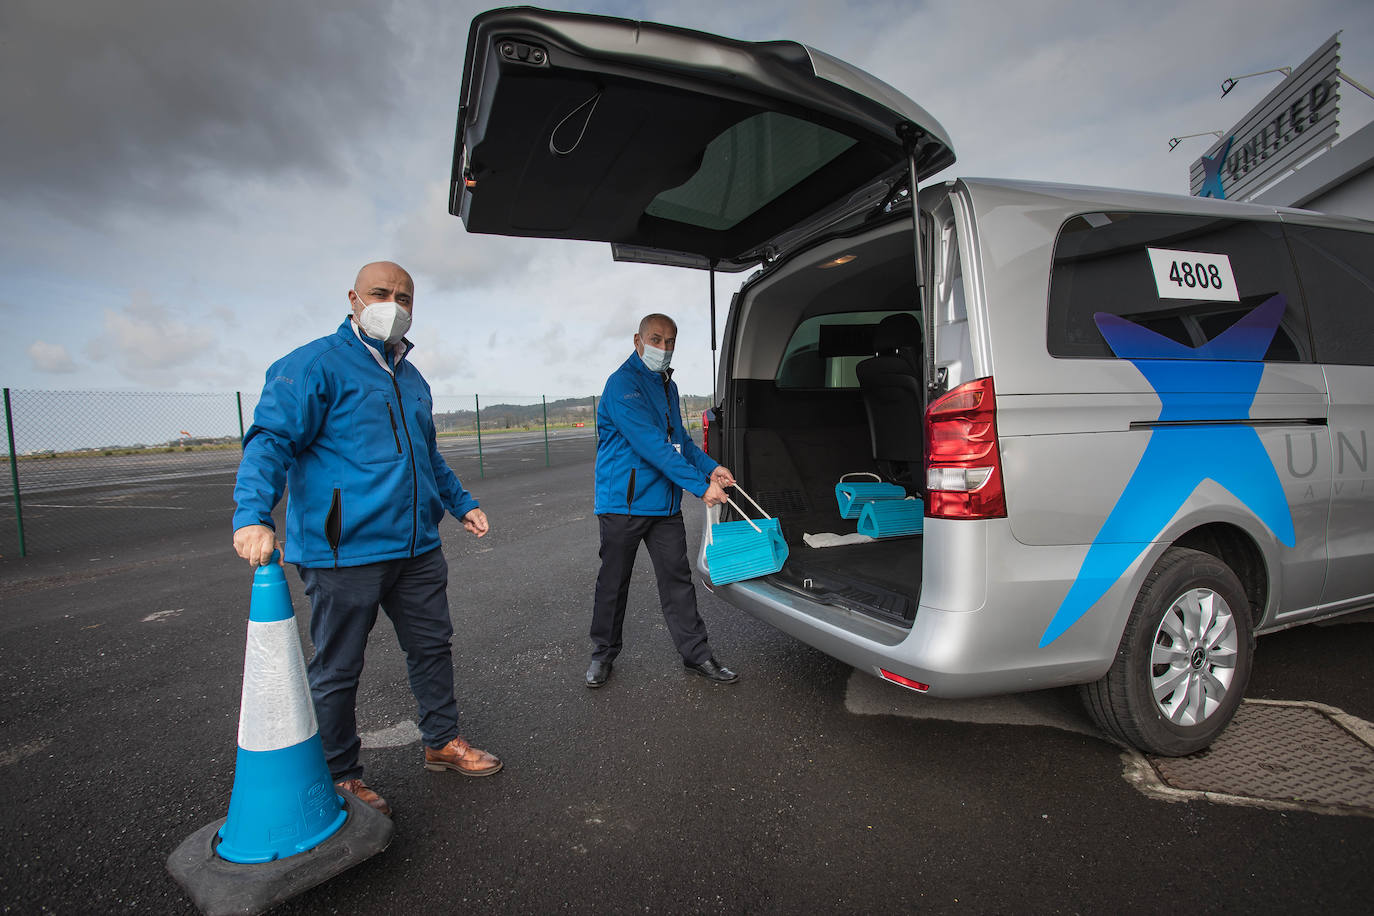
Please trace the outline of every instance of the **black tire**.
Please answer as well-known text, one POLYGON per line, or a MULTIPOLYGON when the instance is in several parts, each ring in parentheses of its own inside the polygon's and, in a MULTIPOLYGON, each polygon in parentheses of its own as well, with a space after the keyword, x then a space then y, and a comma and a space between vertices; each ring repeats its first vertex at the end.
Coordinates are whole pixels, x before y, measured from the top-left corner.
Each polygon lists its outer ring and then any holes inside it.
POLYGON ((1225 563, 1208 553, 1175 547, 1168 549, 1148 575, 1136 599, 1111 668, 1101 680, 1081 687, 1083 701, 1094 721, 1110 735, 1149 754, 1174 757, 1193 753, 1211 744, 1230 722, 1244 695, 1252 665, 1254 645, 1250 603, 1237 576, 1225 563), (1187 622, 1191 608, 1197 608, 1201 637, 1187 622), (1168 691, 1157 700, 1155 690, 1168 691))

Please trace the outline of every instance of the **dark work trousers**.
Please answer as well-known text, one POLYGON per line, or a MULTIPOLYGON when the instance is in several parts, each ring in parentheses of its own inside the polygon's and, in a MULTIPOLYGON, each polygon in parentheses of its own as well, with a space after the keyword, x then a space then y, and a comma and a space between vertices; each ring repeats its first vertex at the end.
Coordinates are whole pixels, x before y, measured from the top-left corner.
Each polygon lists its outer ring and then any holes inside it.
POLYGON ((687 559, 685 531, 682 514, 664 517, 605 514, 599 515, 601 565, 596 584, 590 636, 593 642, 592 660, 613 661, 622 649, 622 630, 633 568, 640 541, 646 544, 654 568, 664 618, 675 645, 685 661, 696 665, 711 657, 705 624, 699 614, 687 559))
POLYGON ((440 548, 415 557, 342 568, 303 568, 299 570, 311 603, 310 636, 316 651, 308 666, 308 678, 325 755, 334 781, 361 776, 355 704, 368 636, 376 621, 379 606, 389 615, 406 658, 410 685, 418 706, 420 731, 426 746, 440 748, 459 734, 450 643, 453 633, 447 598, 448 566, 440 548))

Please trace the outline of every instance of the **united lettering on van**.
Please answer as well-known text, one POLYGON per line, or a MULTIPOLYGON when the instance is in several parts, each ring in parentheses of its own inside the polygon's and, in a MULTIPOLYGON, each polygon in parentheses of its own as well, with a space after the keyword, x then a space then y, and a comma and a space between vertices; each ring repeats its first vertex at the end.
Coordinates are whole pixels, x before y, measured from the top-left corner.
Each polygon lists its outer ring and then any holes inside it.
MULTIPOLYGON (((1369 454, 1368 431, 1358 430, 1358 444, 1352 433, 1337 429, 1334 433, 1334 463, 1332 487, 1332 495, 1363 495, 1368 487, 1369 454), (1351 491, 1346 488, 1351 481, 1343 479, 1356 473, 1360 474, 1358 491, 1351 491)), ((1304 436, 1285 434, 1285 448, 1288 474, 1295 479, 1304 479, 1313 475, 1318 469, 1320 454, 1318 442, 1318 433, 1314 431, 1304 436)), ((1318 496, 1313 485, 1309 485, 1303 496, 1308 499, 1318 496)))

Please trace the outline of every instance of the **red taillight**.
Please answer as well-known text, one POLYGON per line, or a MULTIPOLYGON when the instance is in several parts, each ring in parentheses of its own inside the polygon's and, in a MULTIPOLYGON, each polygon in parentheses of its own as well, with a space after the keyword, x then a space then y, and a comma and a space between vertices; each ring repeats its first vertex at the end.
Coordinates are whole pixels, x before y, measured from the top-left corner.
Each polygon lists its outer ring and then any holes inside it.
POLYGON ((709 435, 710 415, 712 411, 709 409, 703 412, 702 417, 703 445, 702 450, 709 454, 710 447, 709 444, 709 435))
POLYGON ((996 408, 992 377, 987 377, 959 386, 929 405, 925 414, 927 515, 932 517, 962 519, 1006 517, 1006 509, 995 420, 996 408))
POLYGON ((884 679, 919 692, 927 692, 929 689, 929 685, 896 674, 880 668, 880 675, 884 679))

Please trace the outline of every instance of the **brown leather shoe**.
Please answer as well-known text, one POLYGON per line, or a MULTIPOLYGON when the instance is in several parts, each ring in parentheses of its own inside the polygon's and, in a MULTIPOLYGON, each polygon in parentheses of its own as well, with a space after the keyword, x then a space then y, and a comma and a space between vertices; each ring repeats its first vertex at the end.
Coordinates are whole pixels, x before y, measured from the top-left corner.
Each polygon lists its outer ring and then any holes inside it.
POLYGON ((349 792, 362 801, 388 817, 391 817, 392 812, 386 801, 376 792, 370 788, 358 777, 339 781, 335 783, 336 787, 349 792))
POLYGON ((425 748, 425 769, 433 771, 451 770, 470 776, 487 776, 497 773, 502 767, 502 762, 492 754, 472 747, 460 736, 453 739, 441 749, 425 748))

